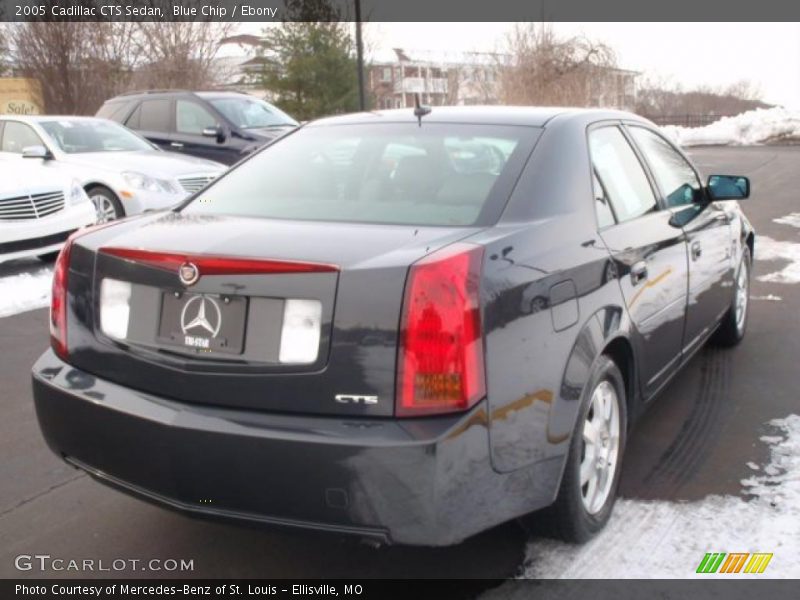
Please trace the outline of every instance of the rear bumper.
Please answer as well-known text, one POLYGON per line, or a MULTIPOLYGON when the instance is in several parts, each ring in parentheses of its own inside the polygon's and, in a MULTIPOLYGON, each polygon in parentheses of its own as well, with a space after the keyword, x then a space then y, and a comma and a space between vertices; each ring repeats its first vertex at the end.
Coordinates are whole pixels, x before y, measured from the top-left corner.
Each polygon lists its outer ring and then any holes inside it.
POLYGON ((450 545, 487 528, 540 507, 542 494, 534 494, 536 479, 547 481, 556 465, 540 463, 531 469, 502 475, 491 468, 484 402, 467 414, 433 419, 398 420, 277 415, 185 404, 125 388, 69 366, 48 350, 33 367, 33 386, 36 410, 43 434, 53 452, 102 481, 137 496, 198 516, 225 518, 354 534, 387 542, 421 545, 450 545))

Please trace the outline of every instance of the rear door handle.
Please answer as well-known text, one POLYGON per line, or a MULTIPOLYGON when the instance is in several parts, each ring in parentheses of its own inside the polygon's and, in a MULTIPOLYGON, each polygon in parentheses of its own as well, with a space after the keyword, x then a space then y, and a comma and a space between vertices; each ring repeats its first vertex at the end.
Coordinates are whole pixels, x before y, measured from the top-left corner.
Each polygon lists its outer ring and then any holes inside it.
POLYGON ((184 147, 184 144, 179 142, 171 142, 171 147, 180 149, 184 147))
POLYGON ((694 241, 691 246, 691 255, 693 260, 697 260, 702 254, 702 249, 701 245, 699 241, 694 241))
POLYGON ((632 283, 634 286, 647 279, 648 272, 647 265, 646 261, 639 261, 631 267, 630 275, 632 283))

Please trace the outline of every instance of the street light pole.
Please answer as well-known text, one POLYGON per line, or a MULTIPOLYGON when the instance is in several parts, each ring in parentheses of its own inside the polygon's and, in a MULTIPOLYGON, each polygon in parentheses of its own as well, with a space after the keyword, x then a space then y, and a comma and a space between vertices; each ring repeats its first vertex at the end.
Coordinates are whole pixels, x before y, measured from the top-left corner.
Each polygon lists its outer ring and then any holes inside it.
POLYGON ((363 46, 362 34, 361 11, 361 4, 360 0, 354 0, 355 4, 356 32, 357 73, 358 77, 359 106, 361 111, 366 111, 366 102, 364 86, 364 69, 363 46))

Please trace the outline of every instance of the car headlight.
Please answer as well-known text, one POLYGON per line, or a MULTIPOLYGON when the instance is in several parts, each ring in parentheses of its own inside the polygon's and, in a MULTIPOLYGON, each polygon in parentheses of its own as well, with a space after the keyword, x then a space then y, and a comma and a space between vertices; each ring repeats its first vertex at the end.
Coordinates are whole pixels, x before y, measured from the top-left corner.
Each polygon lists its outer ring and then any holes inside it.
POLYGON ((151 192, 166 193, 178 193, 174 185, 169 181, 154 178, 142 173, 136 172, 125 172, 121 174, 130 187, 137 189, 151 192))
POLYGON ((74 205, 79 204, 83 202, 89 201, 89 198, 79 181, 77 179, 72 181, 70 187, 68 196, 69 204, 74 205))

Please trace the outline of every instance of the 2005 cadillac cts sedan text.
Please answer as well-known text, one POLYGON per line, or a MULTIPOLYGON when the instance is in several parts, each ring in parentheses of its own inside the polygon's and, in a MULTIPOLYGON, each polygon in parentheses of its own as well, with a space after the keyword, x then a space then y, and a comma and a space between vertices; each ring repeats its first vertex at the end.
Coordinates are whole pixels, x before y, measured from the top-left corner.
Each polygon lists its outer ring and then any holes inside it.
POLYGON ((647 121, 623 112, 565 109, 436 107, 428 114, 410 109, 329 118, 303 126, 244 162, 172 211, 106 225, 74 236, 62 251, 55 267, 51 313, 52 346, 32 368, 35 403, 41 429, 53 452, 97 479, 136 496, 195 514, 349 533, 387 543, 450 545, 491 526, 548 507, 541 515, 567 540, 583 541, 602 528, 612 511, 628 430, 638 414, 707 340, 734 346, 745 334, 754 231, 734 200, 748 197, 750 184, 745 177, 714 175, 703 183, 689 161, 647 121))

